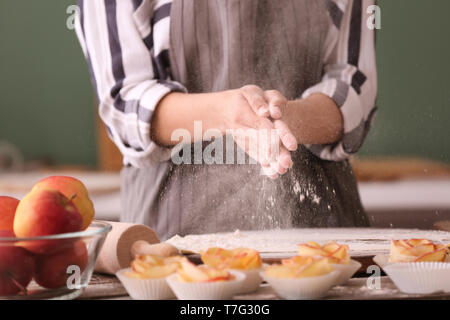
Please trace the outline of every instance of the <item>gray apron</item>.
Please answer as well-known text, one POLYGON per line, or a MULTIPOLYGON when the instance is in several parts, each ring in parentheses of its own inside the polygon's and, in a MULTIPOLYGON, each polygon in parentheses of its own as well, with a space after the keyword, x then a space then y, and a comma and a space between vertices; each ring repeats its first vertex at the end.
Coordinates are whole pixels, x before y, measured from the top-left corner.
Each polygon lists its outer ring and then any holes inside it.
MULTIPOLYGON (((176 165, 172 162, 164 162, 149 168, 125 167, 122 171, 122 221, 148 224, 155 229, 162 240, 177 234, 181 235, 232 231, 236 229, 246 230, 299 227, 361 227, 370 225, 362 207, 352 169, 347 161, 335 162, 321 160, 302 146, 291 155, 295 164, 289 172, 274 181, 260 174, 260 166, 255 164, 231 165, 186 164, 176 165)), ((324 42, 330 22, 325 0, 173 0, 171 12, 171 44, 170 59, 173 79, 184 84, 190 93, 218 91, 242 87, 247 84, 255 84, 264 89, 277 89, 289 99, 299 98, 304 90, 320 81, 323 68, 324 42)))

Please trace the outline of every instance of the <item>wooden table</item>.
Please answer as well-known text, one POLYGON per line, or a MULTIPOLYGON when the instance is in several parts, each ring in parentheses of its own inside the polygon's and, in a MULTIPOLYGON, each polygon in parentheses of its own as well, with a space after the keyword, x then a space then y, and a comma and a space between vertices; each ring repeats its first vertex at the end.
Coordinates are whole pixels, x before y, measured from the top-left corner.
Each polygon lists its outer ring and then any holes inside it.
MULTIPOLYGON (((371 300, 388 299, 392 300, 401 299, 441 299, 450 300, 450 293, 439 293, 428 295, 417 295, 405 294, 399 291, 389 277, 381 276, 380 289, 369 289, 367 285, 368 277, 360 278, 353 278, 344 286, 340 286, 334 287, 324 299, 341 300, 371 300)), ((111 276, 95 274, 92 278, 90 285, 84 291, 78 299, 130 299, 125 289, 115 276, 111 276)), ((233 300, 274 300, 279 299, 271 287, 266 284, 262 284, 260 288, 257 292, 251 294, 235 296, 233 300)))

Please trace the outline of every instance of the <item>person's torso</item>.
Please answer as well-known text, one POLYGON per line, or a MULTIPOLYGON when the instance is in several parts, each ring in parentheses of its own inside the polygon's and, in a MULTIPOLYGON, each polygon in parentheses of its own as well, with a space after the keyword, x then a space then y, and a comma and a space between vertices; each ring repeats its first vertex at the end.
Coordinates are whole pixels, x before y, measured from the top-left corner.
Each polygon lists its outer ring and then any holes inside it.
MULTIPOLYGON (((162 239, 175 234, 183 234, 228 231, 236 229, 257 229, 299 227, 317 227, 364 226, 368 223, 360 202, 354 177, 348 162, 334 162, 321 160, 302 146, 292 154, 294 166, 288 173, 273 181, 261 175, 257 164, 174 164, 169 161, 167 175, 161 175, 162 166, 143 169, 126 169, 123 182, 132 186, 125 197, 126 205, 139 211, 140 218, 131 217, 124 220, 134 221, 139 220, 156 228, 162 239), (149 188, 153 198, 149 199, 149 188)), ((170 48, 165 63, 173 79, 183 84, 189 92, 210 92, 236 88, 249 84, 255 84, 266 90, 277 89, 289 99, 299 98, 303 91, 319 82, 323 73, 323 60, 327 33, 332 22, 326 0, 175 0, 171 3, 170 24, 170 48)))
POLYGON ((331 20, 326 4, 327 0, 229 0, 221 1, 199 0, 174 0, 171 7, 170 38, 170 60, 173 79, 186 86, 189 92, 211 92, 237 88, 249 84, 255 84, 266 90, 273 89, 278 90, 289 99, 298 98, 304 90, 320 81, 323 71, 323 59, 325 52, 325 41, 331 20))

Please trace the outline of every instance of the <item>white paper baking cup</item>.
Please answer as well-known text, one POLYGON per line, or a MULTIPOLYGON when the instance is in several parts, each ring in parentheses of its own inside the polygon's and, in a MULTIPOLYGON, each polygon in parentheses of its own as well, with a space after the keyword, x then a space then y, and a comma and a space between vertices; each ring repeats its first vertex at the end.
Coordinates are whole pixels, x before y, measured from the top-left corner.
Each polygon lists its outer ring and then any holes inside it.
POLYGON ((450 263, 446 262, 410 262, 404 263, 400 262, 396 263, 391 263, 387 260, 390 258, 386 255, 379 255, 374 258, 375 262, 380 265, 389 276, 401 292, 412 294, 429 294, 437 292, 442 292, 450 293, 450 263))
POLYGON ((383 269, 387 273, 398 288, 404 293, 419 294, 429 294, 442 291, 450 294, 450 263, 444 262, 412 262, 410 263, 394 263, 386 265, 383 269))
POLYGON ((246 277, 244 273, 239 271, 231 270, 229 272, 234 275, 235 279, 226 281, 198 282, 180 282, 177 274, 173 274, 167 277, 167 282, 179 300, 222 300, 229 299, 233 296, 239 293, 242 284, 246 277))
POLYGON ((390 264, 389 259, 389 255, 376 255, 373 259, 374 262, 382 268, 387 265, 390 264))
POLYGON ((257 269, 244 270, 238 269, 231 269, 241 272, 245 274, 245 278, 241 285, 241 287, 238 293, 240 294, 244 294, 251 293, 257 291, 260 287, 262 280, 260 273, 263 269, 264 268, 259 268, 257 269))
POLYGON ((176 297, 168 284, 165 277, 164 278, 148 279, 140 279, 129 277, 124 274, 126 272, 132 271, 131 267, 117 271, 116 275, 119 279, 132 299, 139 300, 163 300, 172 299, 176 297))
POLYGON ((331 288, 335 285, 336 281, 340 274, 339 271, 333 271, 325 275, 302 278, 278 278, 268 277, 263 270, 260 274, 270 285, 280 297, 290 300, 297 300, 316 299, 325 296, 331 288))
POLYGON ((338 285, 342 285, 346 283, 349 279, 351 279, 354 274, 359 270, 362 265, 360 262, 351 259, 348 264, 332 264, 333 269, 339 272, 340 273, 337 279, 335 284, 338 285))

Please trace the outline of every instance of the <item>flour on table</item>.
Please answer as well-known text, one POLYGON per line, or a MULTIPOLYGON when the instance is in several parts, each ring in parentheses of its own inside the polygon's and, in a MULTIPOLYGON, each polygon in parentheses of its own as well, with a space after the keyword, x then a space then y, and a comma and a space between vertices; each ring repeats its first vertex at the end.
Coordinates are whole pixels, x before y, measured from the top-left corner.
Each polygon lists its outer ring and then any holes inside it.
POLYGON ((166 241, 184 251, 198 252, 213 247, 221 247, 227 249, 231 249, 239 247, 246 247, 255 249, 267 256, 280 256, 297 253, 297 244, 311 241, 315 241, 322 244, 328 241, 336 241, 341 244, 348 244, 352 255, 357 256, 384 254, 388 253, 391 239, 425 238, 437 242, 450 243, 450 232, 403 229, 383 229, 361 228, 312 228, 308 229, 277 229, 261 231, 243 231, 237 230, 233 232, 225 233, 180 236, 177 235, 166 241))

